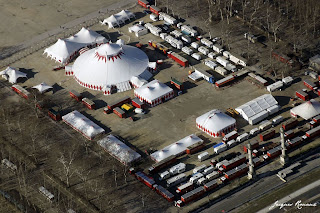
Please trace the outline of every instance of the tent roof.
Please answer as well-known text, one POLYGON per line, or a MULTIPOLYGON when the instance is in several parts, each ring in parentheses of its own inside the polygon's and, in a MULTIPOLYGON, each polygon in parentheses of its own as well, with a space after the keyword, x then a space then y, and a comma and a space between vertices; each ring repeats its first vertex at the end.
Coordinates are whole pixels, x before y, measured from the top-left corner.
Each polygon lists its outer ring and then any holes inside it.
POLYGON ((203 140, 197 136, 193 134, 192 134, 174 143, 173 143, 166 147, 162 149, 151 154, 152 159, 156 160, 158 162, 167 158, 171 156, 172 155, 176 155, 186 151, 187 147, 188 147, 199 142, 202 142, 203 140))
POLYGON ((166 85, 162 83, 157 80, 154 80, 144 85, 139 88, 135 89, 135 94, 136 94, 151 102, 157 99, 162 96, 167 94, 173 91, 172 88, 171 88, 166 85))
POLYGON ((38 89, 39 92, 42 93, 54 87, 48 85, 44 82, 41 83, 37 85, 32 87, 32 88, 37 89, 38 89))
POLYGON ((71 126, 75 129, 80 132, 88 138, 92 139, 93 138, 97 135, 102 133, 106 131, 82 114, 76 110, 73 111, 63 116, 62 117, 63 121, 67 123, 67 124, 71 126))
POLYGON ((135 24, 137 25, 134 25, 130 27, 129 26, 129 30, 131 30, 133 32, 138 32, 142 30, 147 29, 145 27, 139 24, 135 24))
POLYGON ((313 99, 311 100, 306 102, 295 107, 290 110, 292 114, 298 115, 299 116, 306 120, 311 119, 311 118, 316 116, 320 114, 320 103, 313 99))
POLYGON ((103 20, 102 24, 108 24, 109 28, 113 28, 115 25, 119 25, 118 26, 122 23, 123 23, 127 20, 131 19, 132 18, 136 16, 131 12, 127 10, 123 10, 118 13, 113 15, 103 20))
POLYGON ((278 104, 278 103, 273 96, 269 94, 265 94, 246 103, 236 108, 237 111, 241 114, 243 118, 247 120, 251 117, 257 114, 266 109, 278 104))
POLYGON ((138 76, 132 76, 131 80, 130 78, 131 83, 137 87, 140 87, 146 84, 147 82, 148 84, 148 81, 138 76))
POLYGON ((216 133, 236 123, 236 120, 233 118, 223 113, 220 110, 214 109, 200 116, 196 119, 196 123, 202 126, 203 128, 207 129, 211 132, 216 133))
POLYGON ((87 45, 95 43, 106 43, 108 40, 104 37, 102 36, 98 33, 94 31, 86 29, 87 28, 82 27, 82 29, 77 33, 75 35, 68 38, 66 40, 73 42, 79 43, 83 43, 83 44, 87 45))
POLYGON ((109 135, 104 138, 98 141, 97 143, 107 151, 118 159, 125 164, 129 164, 141 158, 141 155, 135 151, 133 150, 121 141, 116 137, 112 135, 109 135))
POLYGON ((73 65, 73 71, 77 81, 82 83, 101 87, 114 85, 129 81, 133 76, 137 76, 143 73, 147 69, 149 60, 147 55, 141 50, 135 47, 126 45, 121 46, 117 44, 113 43, 108 43, 102 45, 98 47, 87 51, 80 55, 76 60, 73 65))
POLYGON ((15 68, 11 67, 7 67, 6 69, 0 72, 0 75, 4 75, 8 76, 8 79, 7 80, 11 83, 16 83, 18 78, 25 77, 26 79, 27 75, 28 74, 19 71, 15 68))

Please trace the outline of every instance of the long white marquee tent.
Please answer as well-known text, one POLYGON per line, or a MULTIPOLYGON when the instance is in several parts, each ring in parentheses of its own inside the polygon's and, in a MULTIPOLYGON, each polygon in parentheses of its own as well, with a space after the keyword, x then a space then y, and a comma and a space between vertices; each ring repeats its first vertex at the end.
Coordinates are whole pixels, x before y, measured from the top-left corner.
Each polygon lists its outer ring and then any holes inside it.
POLYGON ((102 148, 113 156, 117 159, 122 163, 126 165, 129 165, 138 160, 142 157, 140 154, 133 150, 124 143, 118 139, 118 138, 113 135, 110 134, 97 142, 102 148))
POLYGON ((62 120, 67 124, 77 131, 79 132, 85 137, 90 140, 94 139, 97 136, 104 133, 105 131, 104 129, 99 126, 82 114, 76 110, 75 110, 71 112, 63 116, 62 115, 62 120))
POLYGON ((56 61, 62 64, 68 63, 70 59, 74 57, 78 50, 79 50, 90 45, 99 45, 107 42, 108 40, 107 39, 96 32, 85 28, 83 28, 76 34, 66 39, 58 39, 58 41, 54 44, 44 50, 44 53, 48 55, 47 56, 56 61))
POLYGON ((223 133, 226 134, 232 131, 236 128, 236 120, 233 118, 216 109, 214 109, 200 116, 196 119, 196 127, 209 135, 213 137, 218 137, 222 136, 223 133))
POLYGON ((294 117, 298 117, 299 116, 306 120, 310 119, 320 114, 320 104, 319 102, 314 100, 315 99, 311 99, 311 100, 301 104, 295 107, 290 110, 290 114, 294 117))
POLYGON ((26 78, 27 76, 27 74, 19 71, 15 68, 11 67, 7 67, 6 69, 0 72, 0 74, 3 78, 7 80, 11 83, 13 84, 17 82, 18 78, 26 78))
POLYGON ((154 80, 134 90, 134 95, 140 99, 140 101, 144 102, 148 104, 152 107, 162 103, 163 102, 172 98, 174 95, 173 89, 162 83, 157 80, 154 80))
POLYGON ((127 20, 131 20, 131 18, 135 18, 135 15, 131 12, 127 10, 122 10, 122 11, 116 14, 112 15, 104 20, 104 21, 100 24, 105 25, 109 24, 108 25, 109 28, 113 28, 118 26, 118 27, 122 24, 126 22, 127 20))
POLYGON ((161 161, 173 155, 177 155, 178 156, 184 153, 188 147, 199 142, 202 142, 203 140, 197 136, 193 134, 190 135, 160 150, 155 152, 150 155, 153 160, 157 162, 161 161))
POLYGON ((265 94, 252 100, 236 108, 236 109, 244 119, 250 122, 250 120, 255 121, 253 124, 258 122, 260 121, 266 117, 263 115, 268 115, 268 112, 272 112, 273 108, 275 108, 279 109, 280 107, 278 103, 274 97, 270 94, 265 94), (260 114, 261 116, 261 120, 259 118, 260 114))

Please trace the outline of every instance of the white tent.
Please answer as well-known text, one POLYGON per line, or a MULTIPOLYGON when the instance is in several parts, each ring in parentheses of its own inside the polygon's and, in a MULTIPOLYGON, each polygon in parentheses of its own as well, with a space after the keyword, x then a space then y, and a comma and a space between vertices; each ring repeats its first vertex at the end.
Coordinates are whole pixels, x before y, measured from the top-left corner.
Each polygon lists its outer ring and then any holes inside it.
POLYGON ((97 32, 89 30, 85 28, 83 28, 76 34, 66 39, 58 39, 58 41, 54 44, 44 50, 44 54, 45 53, 50 57, 56 61, 63 64, 68 62, 77 52, 80 49, 89 45, 101 44, 107 42, 108 40, 104 37, 97 33, 97 32))
POLYGON ((148 81, 138 76, 132 76, 132 79, 131 77, 130 81, 134 88, 138 88, 148 83, 148 81))
POLYGON ((263 111, 276 105, 278 105, 278 103, 273 96, 269 94, 265 94, 246 103, 236 108, 236 109, 241 115, 244 119, 248 121, 250 117, 252 117, 263 111))
POLYGON ((131 18, 135 18, 135 15, 131 12, 127 10, 122 10, 122 11, 116 14, 116 15, 121 17, 122 19, 126 21, 127 20, 131 20, 131 18))
POLYGON ((135 151, 133 150, 121 141, 116 137, 112 135, 109 135, 104 138, 98 141, 97 143, 105 150, 120 161, 121 162, 126 165, 129 165, 134 162, 140 159, 141 157, 141 155, 135 151))
POLYGON ((121 26, 119 25, 123 22, 119 22, 121 21, 119 20, 113 15, 111 15, 111 16, 103 20, 105 21, 102 22, 102 26, 103 25, 109 24, 108 25, 109 28, 113 28, 117 26, 121 26))
POLYGON ((116 14, 112 15, 104 20, 102 23, 102 25, 104 25, 108 24, 109 29, 110 28, 113 28, 120 25, 121 24, 125 23, 125 21, 130 20, 130 19, 135 17, 135 15, 131 12, 127 10, 122 10, 122 11, 116 14))
POLYGON ((102 134, 106 131, 105 130, 86 117, 78 111, 75 110, 71 112, 63 116, 62 115, 62 120, 67 124, 69 125, 74 129, 79 132, 88 139, 90 140, 94 139, 97 135, 102 134))
POLYGON ((202 142, 203 140, 197 136, 193 134, 192 134, 164 148, 151 154, 151 158, 157 162, 158 162, 167 158, 173 155, 177 155, 177 156, 182 154, 186 151, 187 147, 188 147, 199 142, 202 142))
POLYGON ((196 119, 196 124, 197 128, 203 131, 209 135, 213 137, 217 137, 222 136, 223 133, 226 134, 232 131, 236 128, 236 120, 233 118, 223 113, 220 110, 214 109, 200 116, 196 119))
POLYGON ((164 101, 171 99, 174 95, 172 88, 171 88, 157 80, 153 80, 147 84, 135 89, 134 94, 137 97, 143 102, 147 103, 152 107, 162 103, 164 101))
POLYGON ((16 83, 18 78, 23 78, 21 77, 26 78, 27 76, 27 74, 19 71, 16 68, 8 67, 6 69, 0 72, 0 75, 11 83, 13 84, 16 83))
POLYGON ((48 90, 53 88, 53 87, 48 85, 44 82, 43 82, 38 85, 32 87, 32 88, 37 89, 39 89, 37 90, 41 93, 43 93, 48 90))
POLYGON ((295 117, 299 116, 306 120, 310 119, 320 114, 320 103, 313 99, 311 100, 306 102, 295 107, 290 110, 291 115, 295 117))
POLYGON ((121 45, 113 43, 109 43, 98 46, 99 47, 86 51, 77 58, 72 67, 75 79, 80 85, 93 90, 102 90, 107 93, 112 86, 116 86, 119 91, 123 91, 131 89, 129 82, 132 76, 138 76, 144 73, 148 66, 148 56, 141 50, 135 47, 126 45, 121 45), (106 90, 102 89, 106 87, 106 90))

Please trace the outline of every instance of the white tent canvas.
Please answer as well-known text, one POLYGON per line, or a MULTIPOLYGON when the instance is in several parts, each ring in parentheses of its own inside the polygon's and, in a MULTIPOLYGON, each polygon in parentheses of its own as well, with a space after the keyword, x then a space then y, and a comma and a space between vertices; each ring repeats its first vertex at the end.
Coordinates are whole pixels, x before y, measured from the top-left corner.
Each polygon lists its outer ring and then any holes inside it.
POLYGON ((138 76, 133 76, 130 81, 134 88, 138 88, 148 83, 148 81, 138 76))
POLYGON ((35 89, 36 89, 41 93, 43 93, 50 89, 54 88, 53 87, 48 85, 44 82, 43 82, 38 85, 31 87, 35 89))
POLYGON ((200 116, 196 119, 196 124, 197 128, 203 131, 209 135, 213 137, 218 137, 222 136, 222 133, 226 134, 233 130, 236 126, 236 120, 233 118, 216 109, 214 109, 200 116))
POLYGON ((290 110, 291 115, 295 117, 299 116, 306 120, 310 119, 320 114, 320 103, 313 99, 311 100, 306 102, 295 107, 290 110))
POLYGON ((168 146, 160 150, 155 152, 150 155, 152 159, 158 162, 167 158, 173 155, 179 155, 184 153, 188 147, 199 142, 202 142, 203 140, 197 136, 193 134, 192 134, 176 142, 171 144, 168 146))
POLYGON ((85 45, 95 44, 99 44, 108 42, 108 41, 105 37, 100 35, 100 34, 94 31, 87 29, 83 27, 80 31, 73 36, 70 37, 66 39, 66 40, 77 43, 81 43, 85 45))
POLYGON ((131 12, 127 10, 122 10, 122 11, 116 14, 112 15, 104 20, 102 23, 102 25, 108 25, 109 28, 113 28, 118 26, 119 28, 120 24, 126 23, 124 22, 131 19, 135 17, 135 15, 131 12))
POLYGON ((16 68, 8 67, 6 69, 0 72, 0 75, 11 83, 13 84, 16 83, 18 78, 26 78, 27 76, 27 74, 19 71, 16 68))

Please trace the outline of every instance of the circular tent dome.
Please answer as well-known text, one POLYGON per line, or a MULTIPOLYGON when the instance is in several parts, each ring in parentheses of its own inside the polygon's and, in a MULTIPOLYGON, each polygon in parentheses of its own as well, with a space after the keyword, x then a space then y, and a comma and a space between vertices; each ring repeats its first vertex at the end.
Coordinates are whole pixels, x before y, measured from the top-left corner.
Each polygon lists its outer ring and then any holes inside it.
POLYGON ((220 110, 214 109, 200 116, 196 119, 196 127, 205 132, 209 135, 213 137, 217 137, 222 136, 222 133, 226 134, 233 130, 236 126, 236 120, 233 118, 221 112, 220 110))
POLYGON ((141 74, 146 70, 148 66, 149 60, 146 54, 141 50, 137 48, 132 46, 124 45, 118 42, 119 44, 114 43, 110 43, 104 44, 96 48, 87 51, 80 55, 76 60, 72 68, 75 78, 80 85, 92 89, 97 90, 101 90, 105 87, 110 87, 114 85, 116 86, 122 83, 128 83, 133 76, 137 76, 141 74))

